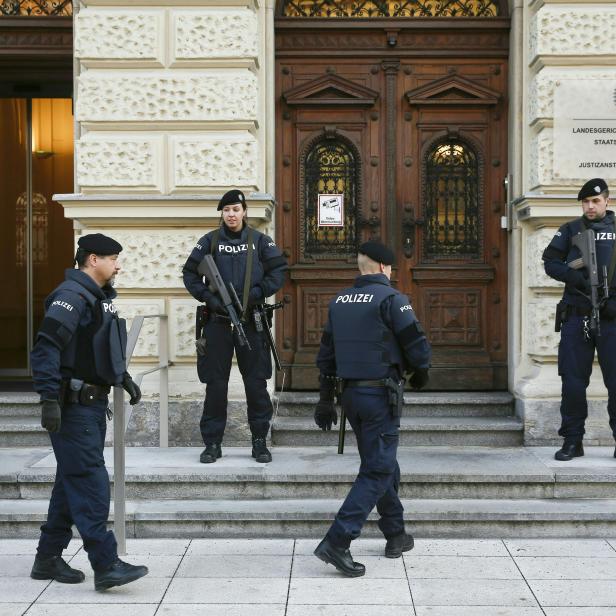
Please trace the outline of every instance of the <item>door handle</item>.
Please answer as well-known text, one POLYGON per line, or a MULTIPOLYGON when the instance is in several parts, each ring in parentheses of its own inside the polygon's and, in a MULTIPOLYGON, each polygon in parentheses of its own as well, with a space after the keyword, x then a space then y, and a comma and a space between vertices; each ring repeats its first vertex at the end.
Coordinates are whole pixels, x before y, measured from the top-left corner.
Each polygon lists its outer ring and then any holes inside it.
POLYGON ((415 218, 414 209, 411 204, 405 204, 404 209, 405 213, 401 224, 403 232, 403 251, 406 258, 412 258, 415 244, 416 227, 423 226, 425 222, 423 218, 415 218))

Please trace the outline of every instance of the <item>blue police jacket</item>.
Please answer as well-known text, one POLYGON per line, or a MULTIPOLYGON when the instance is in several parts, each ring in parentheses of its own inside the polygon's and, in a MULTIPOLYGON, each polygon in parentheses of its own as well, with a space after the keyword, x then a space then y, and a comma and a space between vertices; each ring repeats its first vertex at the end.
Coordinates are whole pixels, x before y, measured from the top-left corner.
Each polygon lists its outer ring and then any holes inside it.
MULTIPOLYGON (((595 242, 600 286, 603 284, 603 265, 609 270, 612 252, 616 241, 616 233, 614 212, 608 210, 601 220, 592 221, 582 217, 564 224, 558 230, 543 254, 544 267, 547 274, 554 279, 566 283, 566 276, 570 269, 567 264, 581 256, 578 248, 571 245, 572 237, 586 228, 592 229, 595 234, 595 242)), ((573 286, 566 284, 563 294, 563 301, 570 305, 590 308, 590 301, 576 290, 573 286)), ((610 283, 610 301, 616 301, 614 279, 610 283)))
MULTIPOLYGON (((254 229, 252 229, 253 259, 248 304, 260 303, 280 289, 284 281, 284 273, 288 266, 285 257, 270 237, 254 229)), ((227 283, 232 283, 241 301, 243 296, 248 250, 248 226, 244 225, 243 231, 236 233, 232 232, 223 224, 218 230, 217 247, 213 255, 222 278, 227 283)), ((206 302, 213 294, 209 287, 209 283, 198 272, 198 266, 206 255, 211 254, 212 242, 215 231, 211 231, 202 237, 192 251, 183 268, 183 279, 185 287, 196 300, 206 302)))
POLYGON ((327 322, 323 332, 316 363, 322 374, 348 379, 378 379, 390 376, 399 377, 405 372, 420 368, 428 368, 430 364, 431 348, 410 304, 408 297, 391 287, 389 279, 383 274, 358 275, 353 287, 344 290, 330 301, 327 322))
POLYGON ((45 315, 40 327, 31 354, 31 362, 35 390, 41 395, 41 399, 58 400, 62 380, 74 378, 101 385, 112 385, 120 383, 126 370, 126 333, 125 320, 119 319, 112 301, 118 294, 109 284, 102 288, 88 275, 81 270, 66 269, 65 280, 45 300, 45 315))

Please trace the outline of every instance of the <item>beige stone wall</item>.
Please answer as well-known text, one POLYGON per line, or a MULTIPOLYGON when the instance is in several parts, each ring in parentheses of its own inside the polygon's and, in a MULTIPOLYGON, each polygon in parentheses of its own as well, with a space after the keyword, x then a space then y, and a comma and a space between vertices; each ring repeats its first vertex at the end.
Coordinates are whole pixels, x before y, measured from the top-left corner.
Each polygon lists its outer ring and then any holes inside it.
MULTIPOLYGON (((192 0, 183 4, 169 0, 89 0, 75 3, 75 69, 76 169, 74 194, 59 197, 67 216, 75 220, 76 235, 99 231, 111 235, 123 244, 123 270, 117 280, 120 312, 130 320, 138 314, 166 314, 169 318, 172 396, 202 397, 203 387, 196 378, 194 347, 194 301, 185 290, 181 278, 181 267, 199 237, 218 224, 217 201, 229 187, 240 187, 248 196, 250 221, 261 230, 273 234, 273 179, 266 153, 272 151, 274 134, 272 77, 273 53, 269 51, 268 30, 273 22, 272 7, 257 0, 192 0)), ((158 323, 146 319, 131 371, 138 372, 158 361, 158 323)), ((144 392, 157 396, 157 375, 146 378, 144 392)), ((244 397, 237 373, 232 376, 231 396, 244 397)))
MULTIPOLYGON (((564 80, 616 80, 616 2, 568 2, 545 0, 525 0, 517 13, 517 27, 522 30, 523 51, 513 67, 517 92, 522 94, 517 126, 512 126, 510 141, 519 161, 517 172, 515 229, 512 235, 512 260, 510 264, 512 279, 521 287, 510 289, 510 314, 519 316, 519 323, 511 329, 517 334, 513 339, 510 365, 512 388, 518 399, 518 409, 525 419, 527 443, 558 442, 559 410, 561 382, 557 372, 557 354, 559 335, 554 332, 555 305, 562 294, 563 285, 545 276, 541 259, 543 251, 561 224, 582 214, 575 197, 581 184, 592 176, 563 177, 554 166, 554 93, 556 85, 564 80)), ((597 443, 613 443, 607 424, 605 405, 606 392, 597 366, 589 390, 590 416, 587 426, 587 441, 597 443)))

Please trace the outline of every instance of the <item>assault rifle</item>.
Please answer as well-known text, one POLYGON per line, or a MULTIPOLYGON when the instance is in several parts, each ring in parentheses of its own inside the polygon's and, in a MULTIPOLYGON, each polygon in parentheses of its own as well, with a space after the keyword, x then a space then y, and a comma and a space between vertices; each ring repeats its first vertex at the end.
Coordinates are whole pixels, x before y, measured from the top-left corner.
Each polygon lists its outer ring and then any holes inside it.
POLYGON ((283 302, 279 302, 274 304, 269 304, 265 303, 254 306, 253 311, 253 318, 256 330, 259 332, 265 331, 268 344, 273 356, 276 367, 278 371, 282 370, 280 359, 278 354, 271 329, 274 310, 281 309, 285 306, 283 302))
POLYGON ((604 302, 609 296, 609 290, 607 268, 604 264, 602 269, 603 279, 603 298, 599 299, 599 281, 596 250, 595 239, 595 235, 593 229, 587 229, 575 235, 572 239, 572 244, 580 250, 582 256, 568 264, 572 269, 579 269, 585 267, 589 275, 589 280, 591 292, 589 299, 592 307, 590 319, 590 331, 596 333, 597 337, 601 335, 600 326, 600 311, 604 302))
POLYGON ((232 284, 227 287, 222 278, 212 255, 207 254, 198 266, 198 273, 206 277, 212 291, 218 293, 228 314, 241 346, 247 346, 249 350, 252 350, 240 319, 242 312, 241 306, 235 290, 232 284))

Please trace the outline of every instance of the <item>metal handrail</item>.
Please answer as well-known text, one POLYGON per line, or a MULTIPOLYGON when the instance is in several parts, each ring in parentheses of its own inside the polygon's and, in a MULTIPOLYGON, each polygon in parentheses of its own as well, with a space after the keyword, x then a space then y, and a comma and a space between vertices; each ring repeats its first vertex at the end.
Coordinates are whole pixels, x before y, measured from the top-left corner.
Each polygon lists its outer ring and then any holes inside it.
MULTIPOLYGON (((132 413, 132 408, 125 400, 125 393, 122 386, 115 386, 113 394, 114 412, 114 531, 116 535, 118 555, 126 555, 125 456, 125 435, 132 413)), ((168 369, 170 365, 169 358, 168 316, 163 314, 143 315, 135 317, 127 337, 126 360, 127 369, 135 347, 145 318, 160 318, 158 342, 159 366, 133 376, 133 380, 140 386, 144 376, 160 370, 159 383, 159 400, 160 412, 159 447, 168 447, 168 369)))

